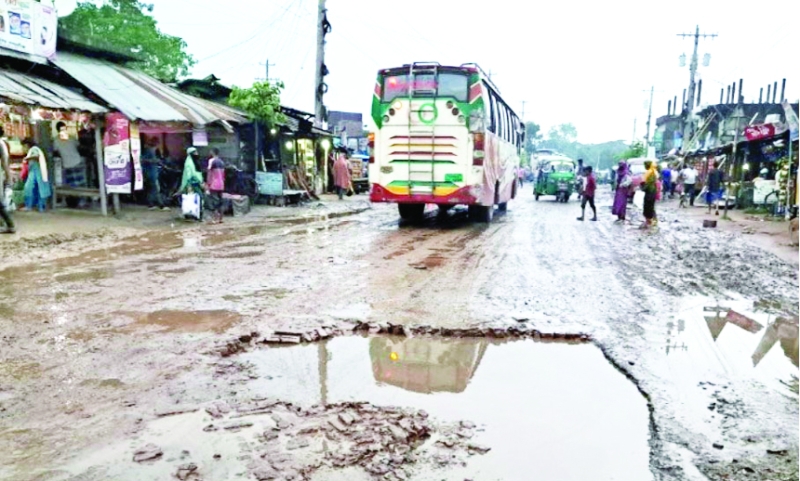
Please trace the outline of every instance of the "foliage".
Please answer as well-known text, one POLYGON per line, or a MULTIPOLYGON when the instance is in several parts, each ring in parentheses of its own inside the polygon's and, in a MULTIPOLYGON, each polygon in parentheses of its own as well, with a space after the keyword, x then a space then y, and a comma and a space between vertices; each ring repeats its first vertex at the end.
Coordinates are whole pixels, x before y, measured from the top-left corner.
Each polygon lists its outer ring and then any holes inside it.
POLYGON ((100 5, 87 1, 79 2, 76 9, 69 15, 59 19, 59 32, 73 42, 130 56, 140 60, 131 64, 132 67, 165 82, 172 82, 189 74, 189 70, 195 63, 194 58, 186 52, 186 42, 181 38, 164 34, 158 28, 155 19, 151 16, 153 5, 134 0, 104 0, 100 5))
POLYGON ((617 155, 617 159, 620 160, 627 160, 627 159, 643 157, 646 155, 646 148, 642 142, 637 141, 632 144, 624 151, 617 155))
POLYGON ((281 92, 285 85, 281 82, 278 82, 273 85, 267 81, 255 82, 251 88, 245 88, 233 87, 232 91, 229 98, 229 104, 244 111, 256 119, 266 124, 272 124, 285 121, 285 116, 280 110, 280 98, 281 92))
POLYGON ((526 122, 525 127, 525 152, 529 154, 535 151, 538 145, 542 140, 542 136, 540 126, 533 122, 526 122))
POLYGON ((537 148, 547 148, 555 150, 562 154, 574 159, 584 159, 585 165, 591 165, 598 170, 608 169, 614 167, 618 155, 627 149, 626 143, 619 141, 615 141, 596 144, 583 144, 577 141, 578 133, 574 125, 568 123, 549 128, 547 138, 540 140, 537 144, 537 148))

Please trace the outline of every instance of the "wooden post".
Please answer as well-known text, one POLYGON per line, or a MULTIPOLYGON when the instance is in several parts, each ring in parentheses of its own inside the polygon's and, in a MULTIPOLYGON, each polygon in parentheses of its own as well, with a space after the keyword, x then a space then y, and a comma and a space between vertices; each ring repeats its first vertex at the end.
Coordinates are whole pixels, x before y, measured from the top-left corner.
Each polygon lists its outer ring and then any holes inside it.
POLYGON ((101 131, 103 125, 101 120, 98 120, 95 124, 95 133, 94 131, 95 140, 96 160, 98 172, 98 180, 100 195, 101 212, 103 216, 108 216, 107 203, 107 199, 104 170, 104 156, 103 141, 101 131))
POLYGON ((114 212, 115 215, 119 215, 121 213, 120 202, 119 194, 114 193, 116 194, 112 194, 112 197, 114 212))

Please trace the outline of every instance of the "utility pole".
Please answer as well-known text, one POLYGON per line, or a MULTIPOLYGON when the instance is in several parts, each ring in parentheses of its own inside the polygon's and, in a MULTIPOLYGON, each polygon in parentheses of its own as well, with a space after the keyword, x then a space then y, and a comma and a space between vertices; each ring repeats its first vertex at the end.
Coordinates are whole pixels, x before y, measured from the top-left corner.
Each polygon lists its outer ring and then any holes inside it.
POLYGON ((648 113, 646 129, 645 146, 645 156, 647 156, 648 148, 649 150, 651 120, 653 99, 654 86, 651 86, 650 95, 650 99, 648 113))
POLYGON ((525 121, 525 107, 526 101, 523 100, 522 103, 521 117, 523 125, 524 125, 525 121))
POLYGON ((271 64, 267 58, 266 62, 260 65, 266 66, 265 67, 265 81, 270 82, 269 69, 270 66, 275 66, 275 64, 271 64))
POLYGON ((324 77, 329 73, 324 61, 325 35, 331 31, 331 26, 327 18, 326 0, 319 0, 318 9, 317 36, 316 70, 315 79, 315 126, 322 129, 325 118, 325 108, 323 102, 323 96, 327 90, 327 85, 324 81, 324 77))
MULTIPOLYGON (((698 45, 700 36, 699 25, 697 25, 695 34, 676 34, 681 37, 694 37, 694 46, 690 66, 690 80, 688 92, 688 97, 684 108, 686 109, 684 123, 682 145, 682 151, 686 152, 688 147, 687 143, 690 137, 691 125, 691 113, 694 107, 695 93, 695 77, 698 65, 698 45)), ((716 34, 702 34, 702 38, 711 37, 716 37, 716 34)))
POLYGON ((632 143, 635 143, 636 141, 636 128, 637 120, 636 118, 634 119, 633 130, 632 143))

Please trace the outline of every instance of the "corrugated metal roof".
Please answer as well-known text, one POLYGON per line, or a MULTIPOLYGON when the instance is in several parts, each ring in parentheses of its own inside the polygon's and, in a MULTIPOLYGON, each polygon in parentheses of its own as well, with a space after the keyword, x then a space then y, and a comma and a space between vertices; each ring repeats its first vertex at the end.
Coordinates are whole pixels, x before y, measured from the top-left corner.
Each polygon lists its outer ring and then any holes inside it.
POLYGON ((67 88, 49 81, 30 75, 8 70, 0 70, 0 97, 4 97, 17 102, 49 108, 68 110, 78 110, 93 113, 107 112, 107 109, 91 101, 82 95, 67 88))
POLYGON ((140 119, 150 121, 189 121, 186 117, 169 105, 156 97, 119 71, 112 63, 64 52, 58 52, 52 62, 108 103, 131 119, 140 119))
POLYGON ((227 106, 188 95, 145 74, 105 61, 62 52, 58 54, 53 63, 131 119, 139 119, 147 121, 183 121, 198 125, 204 125, 216 122, 246 123, 248 120, 244 113, 227 106))

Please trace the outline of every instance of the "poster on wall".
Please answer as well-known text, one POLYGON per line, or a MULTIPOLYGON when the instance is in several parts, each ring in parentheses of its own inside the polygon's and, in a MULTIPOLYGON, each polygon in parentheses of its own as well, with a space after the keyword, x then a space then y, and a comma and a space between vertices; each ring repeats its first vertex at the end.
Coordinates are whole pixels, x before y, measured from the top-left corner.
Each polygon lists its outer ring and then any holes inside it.
POLYGON ((143 172, 141 164, 141 143, 138 125, 136 122, 131 122, 130 127, 130 149, 133 167, 134 177, 134 190, 138 191, 143 189, 143 172))
POLYGON ((133 176, 133 168, 130 153, 130 121, 122 113, 111 113, 106 115, 106 131, 104 135, 104 168, 106 192, 112 194, 131 194, 131 180, 133 176))
POLYGON ((54 7, 31 0, 0 0, 0 47, 25 53, 49 58, 55 55, 56 48, 57 13, 54 7))

